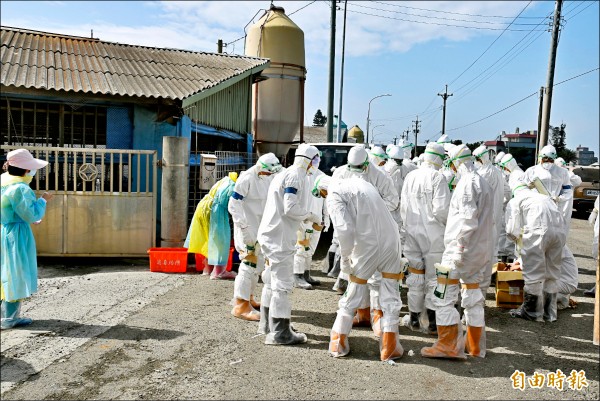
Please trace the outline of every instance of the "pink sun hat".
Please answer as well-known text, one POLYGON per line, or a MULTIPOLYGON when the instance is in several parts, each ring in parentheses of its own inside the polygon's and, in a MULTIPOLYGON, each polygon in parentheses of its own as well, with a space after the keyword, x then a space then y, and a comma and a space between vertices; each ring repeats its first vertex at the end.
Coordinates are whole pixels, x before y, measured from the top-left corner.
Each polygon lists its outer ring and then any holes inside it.
POLYGON ((7 157, 8 164, 12 166, 27 170, 38 170, 43 168, 47 166, 48 162, 43 160, 34 158, 32 154, 28 150, 24 149, 17 149, 12 151, 8 152, 7 157))

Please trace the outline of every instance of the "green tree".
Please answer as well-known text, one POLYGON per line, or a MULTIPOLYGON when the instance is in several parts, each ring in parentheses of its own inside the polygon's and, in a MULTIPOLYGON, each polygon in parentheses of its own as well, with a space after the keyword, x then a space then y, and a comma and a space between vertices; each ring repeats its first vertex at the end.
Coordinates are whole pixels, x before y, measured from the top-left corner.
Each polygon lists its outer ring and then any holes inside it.
POLYGON ((550 127, 551 143, 555 148, 559 155, 562 151, 566 149, 566 133, 565 129, 567 125, 563 123, 558 127, 550 127))
POLYGON ((313 126, 318 127, 324 127, 327 122, 327 117, 323 115, 322 111, 319 109, 318 109, 313 119, 313 126))
POLYGON ((570 149, 566 148, 559 152, 558 151, 558 156, 563 158, 567 163, 572 162, 577 162, 577 153, 570 149))

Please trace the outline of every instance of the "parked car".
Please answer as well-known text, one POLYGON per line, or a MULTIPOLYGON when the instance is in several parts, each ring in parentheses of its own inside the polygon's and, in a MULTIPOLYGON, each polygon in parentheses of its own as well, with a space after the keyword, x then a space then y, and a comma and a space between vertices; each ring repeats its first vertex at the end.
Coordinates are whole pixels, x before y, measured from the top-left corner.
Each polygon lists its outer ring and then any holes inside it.
POLYGON ((581 215, 589 213, 593 208, 596 197, 600 195, 600 166, 576 166, 569 168, 572 172, 580 177, 582 181, 581 185, 574 188, 574 197, 573 206, 576 214, 581 215))

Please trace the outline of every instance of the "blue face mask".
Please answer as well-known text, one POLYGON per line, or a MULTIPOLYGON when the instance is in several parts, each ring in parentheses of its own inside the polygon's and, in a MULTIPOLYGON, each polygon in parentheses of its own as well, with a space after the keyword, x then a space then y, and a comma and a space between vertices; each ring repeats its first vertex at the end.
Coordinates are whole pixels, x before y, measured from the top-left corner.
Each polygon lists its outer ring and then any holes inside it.
POLYGON ((36 175, 37 170, 31 170, 25 174, 28 176, 33 177, 36 175))

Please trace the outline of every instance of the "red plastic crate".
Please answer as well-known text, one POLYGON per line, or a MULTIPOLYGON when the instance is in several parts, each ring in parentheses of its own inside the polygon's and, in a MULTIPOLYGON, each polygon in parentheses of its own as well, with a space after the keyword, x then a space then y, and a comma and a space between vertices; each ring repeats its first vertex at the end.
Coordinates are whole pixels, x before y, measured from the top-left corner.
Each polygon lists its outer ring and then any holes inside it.
POLYGON ((150 264, 150 271, 153 272, 182 273, 186 272, 187 268, 187 264, 188 252, 187 248, 151 248, 146 252, 149 254, 150 264))

